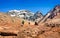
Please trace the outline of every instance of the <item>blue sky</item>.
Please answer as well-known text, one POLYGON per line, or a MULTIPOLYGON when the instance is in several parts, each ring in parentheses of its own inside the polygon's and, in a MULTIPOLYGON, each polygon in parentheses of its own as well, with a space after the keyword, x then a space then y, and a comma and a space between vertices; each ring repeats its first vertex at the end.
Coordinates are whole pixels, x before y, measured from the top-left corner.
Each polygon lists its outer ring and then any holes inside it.
POLYGON ((60 0, 0 0, 0 12, 8 12, 6 11, 17 9, 18 10, 22 9, 26 9, 31 11, 35 13, 36 11, 40 11, 44 14, 46 14, 50 9, 54 8, 55 5, 60 4, 60 0))

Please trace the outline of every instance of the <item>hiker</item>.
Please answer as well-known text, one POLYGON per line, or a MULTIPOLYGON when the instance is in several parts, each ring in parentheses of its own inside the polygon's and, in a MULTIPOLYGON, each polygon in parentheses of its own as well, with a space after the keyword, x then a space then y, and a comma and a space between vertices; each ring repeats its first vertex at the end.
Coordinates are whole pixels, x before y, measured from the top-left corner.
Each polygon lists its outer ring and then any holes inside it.
POLYGON ((22 24, 24 24, 24 20, 23 19, 22 24))
POLYGON ((27 23, 30 24, 30 22, 27 23))
POLYGON ((36 23, 35 21, 35 25, 38 25, 37 21, 36 23))
POLYGON ((21 26, 25 25, 24 24, 24 21, 23 19, 21 26))

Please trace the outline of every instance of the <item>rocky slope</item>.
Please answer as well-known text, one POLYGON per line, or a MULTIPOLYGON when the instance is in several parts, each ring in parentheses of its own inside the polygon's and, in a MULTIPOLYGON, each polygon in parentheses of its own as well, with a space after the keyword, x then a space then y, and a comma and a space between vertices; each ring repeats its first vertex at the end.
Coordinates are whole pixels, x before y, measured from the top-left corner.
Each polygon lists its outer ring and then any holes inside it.
MULTIPOLYGON (((36 38, 60 38, 60 6, 56 6, 52 11, 53 12, 48 12, 51 14, 46 18, 45 22, 42 23, 44 24, 40 24, 38 25, 42 25, 43 30, 42 28, 43 32, 44 30, 43 34, 41 34, 36 38)), ((40 27, 41 27, 42 26, 40 26, 40 27)))

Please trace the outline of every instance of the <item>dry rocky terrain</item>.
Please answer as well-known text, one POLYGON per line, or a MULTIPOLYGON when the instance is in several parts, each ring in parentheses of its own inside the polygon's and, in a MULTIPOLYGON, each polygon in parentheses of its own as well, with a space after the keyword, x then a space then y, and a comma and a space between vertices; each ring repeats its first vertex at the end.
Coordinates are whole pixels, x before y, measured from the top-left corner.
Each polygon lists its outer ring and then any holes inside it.
POLYGON ((39 23, 38 25, 34 25, 33 23, 29 23, 28 21, 25 21, 23 25, 22 23, 22 19, 20 19, 16 17, 13 18, 6 14, 0 13, 0 38, 60 38, 60 18, 57 17, 57 16, 52 19, 50 19, 43 23, 39 23))
POLYGON ((12 17, 6 14, 2 13, 0 13, 0 38, 60 38, 60 11, 59 14, 53 17, 52 19, 48 18, 45 22, 40 23, 39 22, 37 26, 34 22, 31 22, 25 20, 23 23, 23 20, 16 17, 12 17))

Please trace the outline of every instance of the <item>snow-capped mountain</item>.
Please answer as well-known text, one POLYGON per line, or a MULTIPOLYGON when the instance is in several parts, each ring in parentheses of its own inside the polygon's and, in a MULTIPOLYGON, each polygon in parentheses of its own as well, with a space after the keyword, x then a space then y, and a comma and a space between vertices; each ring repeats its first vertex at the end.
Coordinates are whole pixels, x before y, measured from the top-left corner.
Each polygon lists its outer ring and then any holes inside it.
POLYGON ((29 17, 34 15, 35 14, 28 10, 11 10, 7 12, 9 13, 8 14, 13 17, 15 16, 20 18, 29 19, 29 17))
POLYGON ((16 17, 21 18, 32 21, 38 21, 42 19, 43 17, 42 13, 39 11, 37 11, 34 15, 34 13, 28 10, 12 10, 8 11, 7 15, 8 14, 12 17, 16 17))

